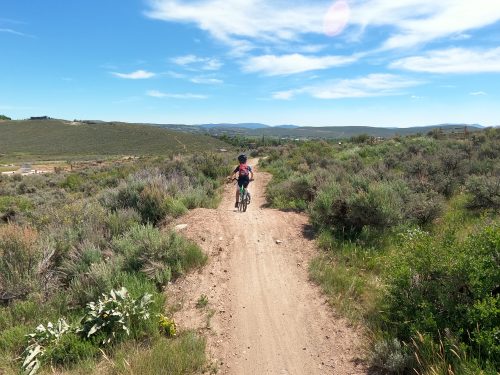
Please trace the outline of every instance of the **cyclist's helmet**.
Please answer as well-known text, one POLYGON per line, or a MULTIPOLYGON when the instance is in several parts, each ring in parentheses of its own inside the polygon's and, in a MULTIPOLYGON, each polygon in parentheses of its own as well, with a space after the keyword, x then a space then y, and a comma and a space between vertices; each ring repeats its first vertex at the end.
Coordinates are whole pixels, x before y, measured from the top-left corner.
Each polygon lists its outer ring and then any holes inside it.
POLYGON ((247 156, 244 154, 240 154, 238 157, 238 161, 241 163, 243 163, 243 164, 247 162, 247 156))

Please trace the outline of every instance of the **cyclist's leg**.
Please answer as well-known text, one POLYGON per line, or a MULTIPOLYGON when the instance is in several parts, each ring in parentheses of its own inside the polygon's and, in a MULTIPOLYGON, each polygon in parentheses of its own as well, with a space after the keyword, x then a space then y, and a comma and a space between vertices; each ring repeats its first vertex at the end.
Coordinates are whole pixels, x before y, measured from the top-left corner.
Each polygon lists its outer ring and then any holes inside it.
POLYGON ((235 208, 238 208, 239 197, 240 193, 240 187, 242 186, 242 182, 238 179, 236 188, 235 203, 235 208))

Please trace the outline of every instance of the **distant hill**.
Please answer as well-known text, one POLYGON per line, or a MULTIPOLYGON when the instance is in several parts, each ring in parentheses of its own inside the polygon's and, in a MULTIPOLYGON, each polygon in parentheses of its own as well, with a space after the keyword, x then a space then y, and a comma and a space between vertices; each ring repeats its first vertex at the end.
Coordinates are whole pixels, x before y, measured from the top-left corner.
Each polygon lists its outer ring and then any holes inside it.
POLYGON ((0 160, 45 159, 100 157, 115 155, 166 155, 176 153, 185 153, 202 150, 215 150, 219 148, 228 148, 228 144, 203 134, 192 134, 144 125, 120 123, 93 123, 72 122, 60 120, 27 120, 25 121, 6 121, 0 122, 0 160))
POLYGON ((238 123, 234 124, 228 123, 221 123, 217 124, 208 124, 196 125, 198 126, 205 129, 222 128, 233 128, 250 129, 254 129, 269 128, 270 126, 265 124, 257 123, 238 123))
POLYGON ((465 126, 470 131, 475 131, 485 128, 477 124, 443 124, 404 128, 379 127, 359 126, 338 126, 316 127, 305 127, 293 125, 270 126, 263 124, 255 124, 216 124, 194 125, 155 125, 174 130, 195 133, 207 133, 217 136, 223 135, 234 136, 249 136, 257 137, 264 136, 284 138, 301 139, 341 139, 364 134, 371 136, 388 138, 397 135, 425 134, 434 129, 440 129, 444 132, 462 132, 465 126))

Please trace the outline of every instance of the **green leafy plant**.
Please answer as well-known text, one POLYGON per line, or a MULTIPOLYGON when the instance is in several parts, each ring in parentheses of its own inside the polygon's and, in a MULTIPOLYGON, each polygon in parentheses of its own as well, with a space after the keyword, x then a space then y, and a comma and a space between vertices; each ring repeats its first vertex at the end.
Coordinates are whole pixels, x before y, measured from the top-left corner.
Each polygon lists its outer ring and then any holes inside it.
POLYGON ((64 318, 60 318, 55 326, 51 321, 45 326, 42 324, 38 326, 34 332, 28 335, 29 339, 29 344, 24 353, 25 357, 22 365, 22 369, 25 374, 32 375, 36 373, 40 367, 47 347, 57 341, 70 330, 70 327, 64 318))
POLYGON ((170 337, 172 336, 176 336, 177 330, 176 324, 175 321, 162 314, 158 314, 158 321, 161 332, 170 337))
POLYGON ((110 295, 104 294, 97 302, 91 302, 87 304, 86 313, 81 322, 81 327, 76 331, 87 338, 96 337, 100 338, 102 344, 107 344, 122 337, 125 334, 130 335, 130 326, 135 322, 148 319, 150 315, 149 308, 152 296, 148 294, 143 295, 140 299, 135 300, 129 296, 128 291, 123 287, 119 290, 111 290, 110 295))

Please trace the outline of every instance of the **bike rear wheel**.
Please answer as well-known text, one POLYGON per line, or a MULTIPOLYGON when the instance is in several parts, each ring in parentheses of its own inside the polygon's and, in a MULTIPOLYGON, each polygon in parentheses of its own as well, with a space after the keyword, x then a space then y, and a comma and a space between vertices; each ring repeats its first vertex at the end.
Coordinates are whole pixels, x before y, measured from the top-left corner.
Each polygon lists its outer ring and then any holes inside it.
POLYGON ((242 207, 242 211, 245 212, 246 212, 248 202, 246 190, 242 198, 242 204, 241 202, 242 207))

